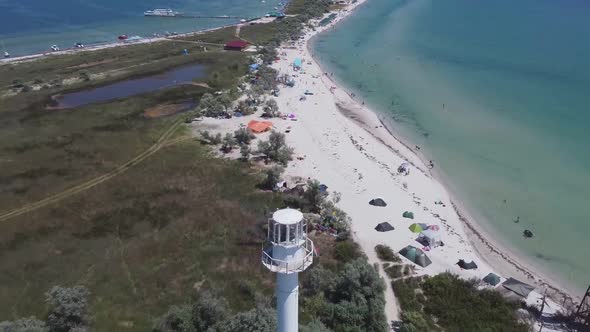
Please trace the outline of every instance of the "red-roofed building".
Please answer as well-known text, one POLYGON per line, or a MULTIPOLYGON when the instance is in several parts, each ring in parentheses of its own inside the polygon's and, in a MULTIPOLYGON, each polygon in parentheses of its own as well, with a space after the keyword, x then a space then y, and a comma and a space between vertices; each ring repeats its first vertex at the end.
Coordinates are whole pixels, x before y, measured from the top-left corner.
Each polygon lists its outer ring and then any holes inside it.
POLYGON ((224 46, 224 49, 229 50, 234 50, 241 51, 247 47, 250 43, 247 42, 242 40, 235 40, 227 42, 224 46))

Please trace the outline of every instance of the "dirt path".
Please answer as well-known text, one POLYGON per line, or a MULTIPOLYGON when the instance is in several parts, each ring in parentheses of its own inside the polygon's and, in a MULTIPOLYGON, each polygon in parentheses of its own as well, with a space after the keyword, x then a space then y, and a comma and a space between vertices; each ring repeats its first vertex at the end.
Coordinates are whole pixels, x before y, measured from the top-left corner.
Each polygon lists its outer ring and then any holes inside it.
MULTIPOLYGON (((35 210, 64 199, 89 189, 118 175, 124 172, 130 168, 138 164, 158 151, 163 147, 169 145, 167 141, 174 133, 181 123, 181 120, 174 123, 159 137, 158 141, 143 152, 137 156, 107 173, 95 178, 80 184, 54 195, 45 198, 39 201, 25 205, 25 206, 0 214, 0 223, 10 219, 35 210)), ((174 142, 180 142, 177 138, 174 142)))

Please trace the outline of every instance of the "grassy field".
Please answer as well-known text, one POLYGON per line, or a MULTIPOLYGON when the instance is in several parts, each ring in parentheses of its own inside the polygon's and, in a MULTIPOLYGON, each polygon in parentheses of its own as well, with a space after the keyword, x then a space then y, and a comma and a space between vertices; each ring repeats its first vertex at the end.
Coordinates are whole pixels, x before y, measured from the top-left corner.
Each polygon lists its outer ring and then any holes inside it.
MULTIPOLYGON (((236 311, 253 306, 250 289, 271 293, 271 280, 258 262, 262 236, 259 230, 266 211, 279 205, 281 201, 275 195, 256 192, 255 186, 259 179, 243 164, 215 159, 196 141, 188 139, 161 148, 140 163, 113 178, 67 198, 0 222, 0 321, 33 315, 43 319, 46 311, 43 294, 53 285, 86 285, 91 291, 92 326, 97 330, 117 330, 144 331, 150 329, 153 318, 165 312, 170 304, 184 301, 192 288, 205 287, 220 289, 236 311)), ((230 88, 246 70, 247 59, 244 53, 209 48, 207 52, 189 43, 164 42, 151 45, 140 45, 62 56, 54 56, 28 63, 0 66, 0 85, 4 92, 11 91, 14 80, 33 85, 37 82, 65 81, 84 72, 97 76, 89 81, 81 80, 69 85, 55 84, 51 87, 0 98, 0 215, 68 189, 109 172, 150 148, 167 129, 184 118, 183 114, 154 118, 144 117, 144 111, 155 106, 197 100, 209 89, 197 86, 180 86, 124 99, 65 110, 50 111, 45 109, 51 95, 106 84, 111 81, 149 74, 189 63, 201 63, 207 66, 207 77, 202 80, 214 89, 230 88), (188 47, 192 55, 182 57, 181 50, 188 47)), ((182 127, 168 138, 172 141, 189 136, 182 127)))
POLYGON ((1 225, 0 288, 0 320, 31 315, 43 316, 45 308, 42 294, 53 285, 85 284, 90 290, 94 325, 97 330, 114 330, 125 321, 134 322, 133 330, 142 331, 149 329, 153 318, 162 314, 170 304, 184 301, 188 292, 199 285, 220 289, 236 310, 254 305, 246 289, 250 287, 271 292, 271 280, 258 261, 262 236, 259 226, 264 219, 264 211, 277 206, 281 201, 271 194, 255 193, 256 179, 241 164, 210 158, 198 143, 188 141, 169 146, 130 171, 65 201, 13 219, 1 225))

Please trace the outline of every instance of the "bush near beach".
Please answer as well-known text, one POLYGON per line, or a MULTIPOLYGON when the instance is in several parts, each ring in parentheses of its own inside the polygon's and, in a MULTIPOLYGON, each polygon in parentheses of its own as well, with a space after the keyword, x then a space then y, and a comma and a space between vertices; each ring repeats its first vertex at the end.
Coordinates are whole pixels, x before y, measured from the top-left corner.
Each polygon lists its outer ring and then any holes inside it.
POLYGON ((503 298, 499 292, 485 289, 481 290, 477 289, 475 280, 464 280, 448 272, 430 277, 413 277, 392 281, 392 287, 402 309, 402 322, 401 331, 505 331, 524 332, 529 331, 529 326, 519 321, 516 311, 521 305, 503 298))

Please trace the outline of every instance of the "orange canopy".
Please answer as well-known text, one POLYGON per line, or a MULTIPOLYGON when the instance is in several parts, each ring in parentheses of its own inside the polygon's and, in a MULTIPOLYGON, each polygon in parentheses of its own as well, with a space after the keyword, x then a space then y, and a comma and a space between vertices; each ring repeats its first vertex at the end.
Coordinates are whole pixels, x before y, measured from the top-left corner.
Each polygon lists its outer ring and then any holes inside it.
POLYGON ((256 133, 260 133, 264 132, 268 130, 272 127, 272 122, 266 121, 260 121, 252 120, 248 123, 248 127, 252 132, 256 133))

